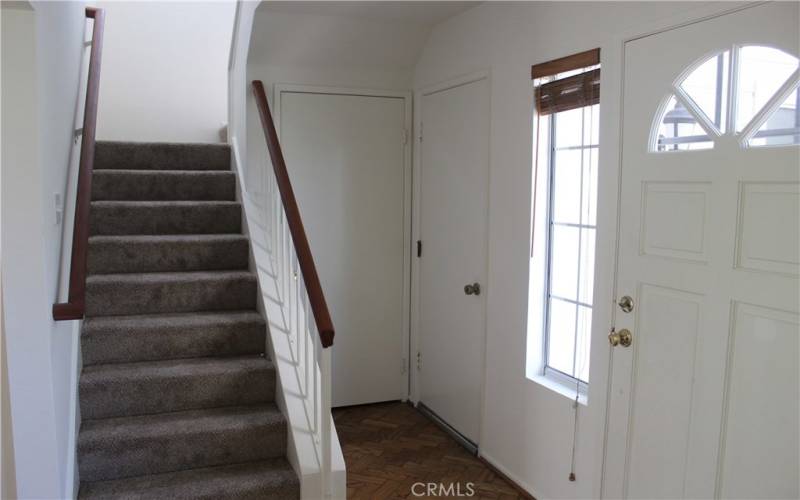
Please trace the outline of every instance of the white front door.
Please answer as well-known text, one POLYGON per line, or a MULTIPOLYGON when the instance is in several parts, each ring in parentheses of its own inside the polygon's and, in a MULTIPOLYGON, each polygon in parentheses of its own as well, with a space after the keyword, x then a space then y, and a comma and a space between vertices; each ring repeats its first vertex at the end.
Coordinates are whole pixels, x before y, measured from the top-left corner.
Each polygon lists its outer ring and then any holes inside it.
POLYGON ((481 78, 475 81, 422 94, 422 135, 420 157, 419 235, 421 242, 421 254, 419 260, 419 349, 420 401, 454 429, 473 443, 478 443, 484 365, 487 246, 489 111, 488 78, 481 78))
POLYGON ((408 390, 407 359, 407 308, 405 299, 408 275, 408 259, 406 221, 408 184, 406 131, 407 99, 403 97, 374 95, 348 95, 316 92, 306 88, 290 89, 278 88, 280 136, 288 170, 296 195, 336 332, 335 344, 332 353, 332 398, 334 407, 406 399, 408 390))
POLYGON ((626 335, 613 336, 612 367, 603 494, 608 498, 798 498, 799 453, 798 284, 800 209, 800 113, 798 109, 798 3, 780 2, 754 6, 626 43, 624 52, 623 137, 617 299, 630 296, 630 312, 616 306, 615 334, 631 333, 630 347, 623 346, 626 335))

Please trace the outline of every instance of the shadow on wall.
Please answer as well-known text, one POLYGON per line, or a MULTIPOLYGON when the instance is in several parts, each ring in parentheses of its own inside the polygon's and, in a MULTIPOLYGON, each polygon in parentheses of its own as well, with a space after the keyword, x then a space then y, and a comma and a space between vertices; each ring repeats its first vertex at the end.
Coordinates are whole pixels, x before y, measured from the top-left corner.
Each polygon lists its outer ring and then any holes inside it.
POLYGON ((98 140, 181 142, 221 142, 220 131, 227 120, 227 69, 235 7, 234 0, 208 2, 123 2, 111 1, 99 2, 97 6, 106 10, 106 22, 98 120, 98 140))

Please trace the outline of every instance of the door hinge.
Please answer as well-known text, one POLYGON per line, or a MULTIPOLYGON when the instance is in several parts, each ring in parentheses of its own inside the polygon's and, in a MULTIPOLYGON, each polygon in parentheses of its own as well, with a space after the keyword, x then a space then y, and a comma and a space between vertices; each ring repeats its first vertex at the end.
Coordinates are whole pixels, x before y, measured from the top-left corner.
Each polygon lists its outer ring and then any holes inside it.
POLYGON ((417 360, 416 365, 417 371, 421 371, 421 352, 418 351, 417 354, 417 360))
POLYGON ((408 144, 408 140, 409 134, 407 129, 403 129, 402 134, 402 143, 403 145, 407 145, 408 144))
POLYGON ((421 240, 417 240, 416 244, 417 248, 416 251, 418 259, 419 258, 421 257, 422 249, 422 244, 421 240))
POLYGON ((423 140, 423 124, 424 123, 420 122, 419 135, 419 142, 422 142, 423 140))
POLYGON ((401 363, 401 374, 405 374, 407 371, 407 367, 408 365, 407 360, 408 362, 407 358, 402 358, 401 363))

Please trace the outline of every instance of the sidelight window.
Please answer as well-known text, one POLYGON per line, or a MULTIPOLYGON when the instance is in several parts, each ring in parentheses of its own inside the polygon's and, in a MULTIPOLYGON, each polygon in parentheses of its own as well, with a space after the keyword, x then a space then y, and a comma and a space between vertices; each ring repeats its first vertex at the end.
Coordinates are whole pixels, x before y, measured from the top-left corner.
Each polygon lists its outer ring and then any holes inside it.
POLYGON ((529 351, 538 351, 540 355, 529 355, 529 375, 544 377, 584 392, 588 384, 593 300, 599 141, 599 50, 576 55, 572 64, 550 62, 554 67, 550 74, 537 74, 534 66, 536 106, 534 117, 535 134, 532 232, 529 301, 529 351))

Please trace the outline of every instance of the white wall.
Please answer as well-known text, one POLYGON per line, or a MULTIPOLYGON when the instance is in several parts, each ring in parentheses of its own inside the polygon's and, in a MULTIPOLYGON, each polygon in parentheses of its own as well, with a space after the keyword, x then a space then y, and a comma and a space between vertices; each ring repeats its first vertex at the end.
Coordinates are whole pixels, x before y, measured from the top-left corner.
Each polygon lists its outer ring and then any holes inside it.
MULTIPOLYGON (((540 498, 599 497, 602 438, 608 358, 607 336, 611 305, 605 306, 600 297, 611 300, 610 290, 595 290, 596 308, 592 350, 589 403, 579 407, 576 482, 568 482, 573 430, 573 401, 526 378, 525 364, 532 141, 532 104, 531 65, 592 48, 602 47, 603 83, 601 106, 601 145, 616 142, 619 83, 605 73, 619 71, 619 46, 614 37, 648 23, 699 7, 700 4, 658 3, 486 2, 437 26, 431 35, 415 70, 414 89, 476 71, 491 71, 491 132, 488 308, 484 422, 480 446, 482 454, 540 498)), ((612 217, 617 204, 607 196, 617 181, 603 173, 613 170, 615 159, 600 151, 601 215, 599 229, 603 242, 613 241, 613 228, 603 224, 603 215, 612 217)), ((613 248, 598 246, 598 282, 609 283, 613 269, 613 248)))
POLYGON ((415 64, 432 26, 427 24, 391 21, 376 19, 276 11, 266 2, 258 9, 255 19, 249 65, 263 75, 266 83, 291 83, 336 86, 348 86, 406 90, 410 88, 415 64))
POLYGON ((219 130, 227 120, 227 69, 235 4, 232 0, 209 2, 111 2, 100 2, 96 5, 106 10, 106 28, 99 102, 98 139, 108 140, 194 142, 220 142, 219 130))
POLYGON ((237 0, 236 5, 233 31, 229 48, 228 65, 227 103, 228 109, 228 128, 229 142, 236 143, 241 162, 246 163, 246 148, 248 103, 252 100, 247 73, 247 69, 254 17, 259 3, 237 0))
POLYGON ((33 11, 2 7, 3 68, 2 151, 2 199, 3 293, 8 370, 18 494, 23 498, 56 498, 71 494, 70 466, 74 461, 73 427, 75 423, 73 410, 77 333, 74 322, 54 323, 51 308, 57 297, 62 226, 55 219, 54 193, 64 197, 72 147, 72 131, 77 99, 85 27, 84 4, 80 2, 33 2, 33 11))
MULTIPOLYGON (((11 417, 5 337, 5 323, 2 299, 2 287, 0 287, 0 442, 2 442, 2 452, 0 456, 0 498, 11 499, 16 497, 16 468, 14 462, 13 430, 11 421, 11 417)), ((0 269, 0 284, 2 281, 2 273, 0 269)))
MULTIPOLYGON (((414 66, 432 27, 431 23, 418 20, 353 17, 314 13, 325 7, 325 2, 312 8, 310 12, 294 12, 274 11, 268 2, 261 4, 255 14, 251 45, 247 66, 247 82, 257 79, 263 80, 271 107, 274 84, 296 84, 382 90, 409 90, 412 86, 414 66)), ((249 185, 257 185, 261 181, 256 177, 267 160, 267 151, 257 111, 248 85, 247 93, 248 105, 246 123, 247 127, 246 150, 240 140, 240 151, 246 151, 246 179, 249 185)), ((365 2, 365 8, 375 8, 375 2, 365 2)))

